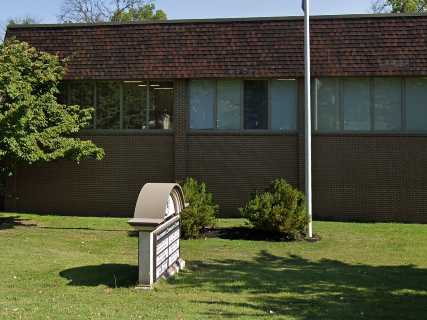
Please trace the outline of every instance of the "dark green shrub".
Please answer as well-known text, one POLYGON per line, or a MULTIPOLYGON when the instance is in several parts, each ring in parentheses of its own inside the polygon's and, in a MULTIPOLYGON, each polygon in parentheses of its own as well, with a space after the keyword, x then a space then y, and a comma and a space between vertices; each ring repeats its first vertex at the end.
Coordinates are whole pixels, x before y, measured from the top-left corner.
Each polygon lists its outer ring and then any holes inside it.
POLYGON ((306 232, 306 228, 308 221, 305 198, 304 194, 289 184, 283 179, 276 179, 265 192, 254 194, 251 199, 244 207, 239 209, 242 215, 250 221, 254 228, 272 235, 288 239, 298 239, 304 236, 306 232))
POLYGON ((198 182, 192 178, 188 178, 182 186, 185 197, 185 201, 189 203, 189 206, 182 211, 181 216, 181 236, 186 239, 193 238, 197 238, 201 236, 204 229, 215 226, 216 218, 219 206, 214 203, 212 194, 207 191, 206 183, 198 182))

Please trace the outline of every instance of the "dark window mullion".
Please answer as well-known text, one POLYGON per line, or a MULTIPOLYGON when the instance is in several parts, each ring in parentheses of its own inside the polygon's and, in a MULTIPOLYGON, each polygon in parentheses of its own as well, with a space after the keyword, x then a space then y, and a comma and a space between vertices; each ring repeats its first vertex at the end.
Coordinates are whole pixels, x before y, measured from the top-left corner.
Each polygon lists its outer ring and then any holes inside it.
POLYGON ((150 99, 150 81, 143 82, 146 84, 146 104, 145 117, 146 117, 145 121, 146 129, 149 129, 149 125, 150 109, 151 104, 150 99))
POLYGON ((70 81, 66 81, 64 84, 66 85, 64 87, 66 91, 65 100, 66 98, 66 103, 67 105, 71 105, 71 94, 70 85, 70 81))
POLYGON ((213 109, 214 107, 213 114, 213 129, 217 129, 219 128, 218 111, 218 80, 215 80, 214 91, 214 100, 213 109))
POLYGON ((240 117, 240 130, 244 130, 244 107, 245 109, 244 100, 244 80, 241 80, 240 83, 240 98, 241 102, 240 117))
POLYGON ((369 82, 370 82, 369 91, 370 89, 369 95, 370 93, 370 130, 368 131, 375 131, 375 78, 371 78, 369 82))
POLYGON ((267 114, 267 129, 270 130, 272 129, 272 125, 271 112, 272 109, 271 104, 271 80, 267 80, 267 114))
MULTIPOLYGON (((141 126, 141 130, 143 129, 145 124, 144 121, 145 114, 146 100, 146 94, 144 94, 144 90, 140 90, 141 97, 141 101, 142 105, 140 106, 141 108, 140 112, 141 120, 140 124, 141 126)), ((142 82, 143 84, 146 82, 142 82)))
POLYGON ((401 131, 407 131, 406 118, 406 78, 401 78, 401 131))
POLYGON ((93 128, 96 129, 97 125, 97 108, 98 110, 97 103, 97 83, 95 80, 93 83, 93 96, 94 94, 93 102, 94 106, 93 121, 93 128))
POLYGON ((337 89, 337 94, 338 98, 337 98, 339 117, 339 131, 344 131, 345 126, 344 125, 344 118, 343 99, 343 87, 344 89, 343 82, 344 81, 342 78, 338 78, 336 81, 337 89))
POLYGON ((119 119, 120 123, 119 126, 121 130, 124 128, 123 122, 124 120, 123 109, 124 97, 124 93, 123 82, 120 82, 120 101, 120 121, 119 119))
POLYGON ((314 80, 314 94, 313 98, 314 106, 314 118, 313 116, 314 124, 314 130, 317 131, 318 131, 318 80, 316 77, 314 80))

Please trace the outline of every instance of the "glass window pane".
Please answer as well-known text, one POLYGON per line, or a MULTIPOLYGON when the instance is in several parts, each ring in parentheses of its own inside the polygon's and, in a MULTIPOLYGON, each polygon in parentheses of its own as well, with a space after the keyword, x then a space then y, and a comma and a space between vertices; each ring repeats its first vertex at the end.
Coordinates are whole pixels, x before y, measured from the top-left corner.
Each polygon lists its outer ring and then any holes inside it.
POLYGON ((144 82, 123 82, 123 129, 143 129, 145 124, 143 120, 144 118, 144 111, 147 105, 146 101, 147 93, 147 84, 144 82))
POLYGON ((315 114, 315 129, 319 131, 336 131, 340 130, 340 120, 339 97, 339 84, 338 79, 330 79, 325 78, 321 79, 317 79, 317 101, 315 101, 317 108, 317 114, 315 114))
POLYGON ((398 78, 375 78, 374 99, 375 130, 381 131, 394 130, 400 130, 401 128, 401 89, 401 80, 398 78))
POLYGON ((214 120, 215 87, 215 81, 209 80, 194 80, 190 82, 190 128, 195 129, 209 129, 213 128, 214 120))
POLYGON ((174 104, 174 82, 165 81, 167 82, 149 82, 149 91, 150 101, 148 110, 146 114, 149 116, 149 120, 148 127, 151 129, 172 129, 173 116, 174 104))
POLYGON ((69 83, 69 104, 74 105, 76 104, 85 107, 89 107, 87 106, 93 107, 94 101, 94 84, 89 82, 74 82, 74 81, 69 83))
POLYGON ((244 81, 244 129, 268 129, 268 81, 258 80, 251 80, 249 81, 244 81))
POLYGON ((408 78, 406 81, 406 124, 408 130, 427 130, 427 79, 417 78, 408 78))
POLYGON ((344 126, 344 130, 366 131, 371 129, 370 120, 370 79, 343 79, 343 106, 344 126))
POLYGON ((116 82, 97 82, 97 97, 96 120, 96 129, 120 129, 120 83, 116 82))
POLYGON ((271 114, 272 128, 274 130, 296 130, 297 116, 297 82, 294 80, 285 81, 273 80, 271 83, 271 108, 272 116, 271 114))
POLYGON ((235 80, 225 80, 221 81, 218 81, 217 94, 217 106, 218 110, 217 121, 217 128, 222 129, 240 129, 241 99, 241 81, 235 80))
MULTIPOLYGON (((68 103, 71 105, 79 105, 83 107, 90 107, 94 108, 94 82, 74 81, 70 81, 68 85, 68 91, 69 98, 68 103)), ((87 128, 93 128, 93 122, 87 128)))
POLYGON ((59 91, 56 95, 57 99, 60 104, 68 104, 68 84, 67 82, 61 81, 58 85, 58 91, 59 91))

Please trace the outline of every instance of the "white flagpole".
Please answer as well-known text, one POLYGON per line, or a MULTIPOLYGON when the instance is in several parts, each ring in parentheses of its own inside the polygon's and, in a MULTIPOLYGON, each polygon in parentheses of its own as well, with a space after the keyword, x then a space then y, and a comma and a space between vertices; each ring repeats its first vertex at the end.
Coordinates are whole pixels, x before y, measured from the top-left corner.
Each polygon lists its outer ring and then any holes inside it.
POLYGON ((308 237, 312 238, 313 234, 312 225, 312 177, 311 154, 311 85, 310 62, 310 5, 309 0, 304 0, 304 9, 305 13, 304 20, 305 66, 305 183, 307 207, 309 221, 308 228, 308 237))

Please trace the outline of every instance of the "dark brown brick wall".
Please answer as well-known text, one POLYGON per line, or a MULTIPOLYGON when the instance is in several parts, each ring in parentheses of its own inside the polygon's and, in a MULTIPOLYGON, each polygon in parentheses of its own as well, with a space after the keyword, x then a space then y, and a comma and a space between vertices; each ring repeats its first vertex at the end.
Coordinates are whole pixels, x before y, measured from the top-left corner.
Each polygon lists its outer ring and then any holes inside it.
POLYGON ((251 192, 264 189, 272 180, 278 177, 284 177, 297 187, 298 181, 297 150, 297 137, 292 135, 231 135, 199 134, 188 136, 188 152, 187 156, 188 166, 188 175, 206 182, 210 191, 214 194, 216 201, 220 204, 222 215, 234 216, 238 214, 237 208, 247 201, 251 192))
MULTIPOLYGON (((313 196, 315 218, 350 221, 390 221, 427 223, 427 137, 416 136, 314 135, 313 140, 313 196)), ((170 135, 152 136, 100 136, 91 138, 106 149, 107 155, 103 161, 84 161, 79 165, 66 161, 60 161, 41 166, 20 169, 17 175, 16 204, 13 198, 14 186, 10 186, 6 209, 27 212, 79 215, 109 215, 130 216, 140 188, 147 181, 162 182, 174 180, 174 137, 170 135)), ((299 137, 291 135, 192 134, 187 136, 186 175, 205 181, 220 205, 222 216, 236 216, 238 208, 248 199, 250 193, 265 188, 275 177, 285 177, 293 184, 302 188, 303 178, 299 172, 299 137)))
POLYGON ((174 180, 174 148, 173 135, 141 136, 100 136, 88 137, 105 149, 106 153, 105 159, 101 161, 83 161, 78 165, 69 161, 59 161, 40 166, 34 166, 30 168, 20 168, 16 177, 11 182, 16 181, 16 195, 12 184, 9 188, 6 209, 13 211, 76 215, 102 215, 129 216, 133 214, 134 206, 141 187, 148 182, 168 182, 174 180))
POLYGON ((313 140, 313 200, 315 217, 324 219, 411 222, 418 222, 427 223, 427 137, 405 136, 342 135, 340 136, 315 136, 313 140))

